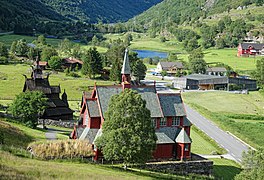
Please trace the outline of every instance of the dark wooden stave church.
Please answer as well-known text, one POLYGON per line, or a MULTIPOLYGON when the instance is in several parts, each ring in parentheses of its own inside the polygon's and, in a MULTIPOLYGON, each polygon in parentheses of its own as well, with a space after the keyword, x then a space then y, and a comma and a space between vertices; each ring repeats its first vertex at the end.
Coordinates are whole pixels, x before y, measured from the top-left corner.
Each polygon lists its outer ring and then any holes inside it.
POLYGON ((27 78, 24 74, 25 78, 25 81, 23 89, 23 92, 30 91, 41 91, 48 99, 48 106, 41 117, 43 119, 64 120, 72 120, 73 118, 73 111, 69 108, 66 91, 62 94, 62 98, 61 100, 59 96, 61 92, 60 86, 51 86, 49 82, 49 76, 48 74, 45 78, 42 72, 42 70, 39 65, 39 61, 38 60, 34 68, 32 68, 31 78, 27 78))

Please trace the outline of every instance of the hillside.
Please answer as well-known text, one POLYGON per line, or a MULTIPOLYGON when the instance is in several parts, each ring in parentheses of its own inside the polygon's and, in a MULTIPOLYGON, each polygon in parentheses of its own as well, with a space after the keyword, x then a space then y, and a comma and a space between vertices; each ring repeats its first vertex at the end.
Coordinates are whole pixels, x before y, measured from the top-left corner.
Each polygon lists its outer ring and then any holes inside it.
MULTIPOLYGON (((182 1, 174 0, 164 0, 164 1, 155 6, 152 7, 143 13, 135 17, 132 21, 136 21, 137 23, 144 24, 149 24, 155 22, 153 21, 163 24, 173 23, 180 24, 191 22, 193 20, 197 20, 201 18, 205 18, 211 15, 221 13, 227 11, 231 9, 235 9, 239 7, 247 6, 251 4, 255 4, 254 2, 258 0, 239 0, 235 1, 225 0, 201 0, 197 1, 189 0, 182 1)), ((260 5, 264 3, 260 1, 260 5)))
POLYGON ((125 21, 141 13, 149 8, 154 5, 162 1, 163 0, 117 0, 113 1, 101 0, 94 1, 90 0, 30 0, 26 1, 18 0, 12 0, 12 4, 9 0, 1 0, 0 7, 0 31, 13 30, 17 24, 22 24, 26 26, 34 27, 34 24, 41 20, 50 20, 54 21, 69 20, 79 20, 84 21, 90 23, 97 23, 100 19, 100 21, 112 23, 121 21, 125 21))
POLYGON ((40 0, 50 6, 59 13, 68 18, 78 20, 83 20, 91 23, 95 23, 101 20, 104 22, 109 22, 111 23, 121 21, 125 21, 139 14, 148 9, 152 6, 162 1, 162 0, 118 0, 113 1, 101 0, 94 1, 90 0, 40 0))
POLYGON ((53 10, 49 7, 42 3, 38 0, 29 0, 25 1, 21 0, 1 0, 0 7, 1 11, 0 12, 0 31, 13 30, 18 25, 28 26, 31 25, 35 24, 39 19, 46 20, 62 20, 65 18, 53 10))

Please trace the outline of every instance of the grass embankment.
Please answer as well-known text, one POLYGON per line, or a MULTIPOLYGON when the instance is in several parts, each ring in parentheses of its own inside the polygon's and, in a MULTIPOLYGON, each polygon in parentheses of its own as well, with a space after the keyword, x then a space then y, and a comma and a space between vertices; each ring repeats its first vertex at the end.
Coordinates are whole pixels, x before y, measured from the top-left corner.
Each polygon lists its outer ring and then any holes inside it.
POLYGON ((251 92, 247 95, 243 94, 235 94, 227 92, 222 92, 218 91, 216 92, 188 92, 183 94, 184 101, 191 106, 197 110, 206 117, 212 120, 217 124, 223 129, 231 132, 254 147, 264 147, 263 130, 264 132, 264 96, 259 92, 251 92))
MULTIPOLYGON (((15 123, 6 122, 0 119, 0 130, 1 134, 4 134, 4 145, 1 145, 0 154, 0 175, 1 179, 41 179, 39 178, 51 179, 107 179, 130 179, 184 179, 187 177, 166 174, 158 173, 147 171, 141 171, 137 170, 125 171, 118 167, 113 167, 109 165, 100 165, 96 164, 64 161, 60 162, 56 161, 41 161, 41 160, 26 158, 30 156, 25 150, 28 144, 34 141, 40 142, 44 137, 44 132, 38 129, 34 130, 15 123), (14 147, 11 150, 5 147, 14 147)), ((62 130, 66 130, 63 127, 62 130)))
POLYGON ((209 137, 195 126, 193 125, 192 124, 191 130, 191 134, 192 144, 191 149, 192 153, 205 155, 212 154, 212 155, 219 154, 223 154, 227 153, 225 149, 221 148, 214 140, 209 137))
POLYGON ((213 172, 215 179, 219 179, 228 180, 234 179, 235 176, 240 173, 242 169, 240 167, 236 162, 230 160, 224 159, 211 159, 209 160, 213 160, 214 163, 213 172))

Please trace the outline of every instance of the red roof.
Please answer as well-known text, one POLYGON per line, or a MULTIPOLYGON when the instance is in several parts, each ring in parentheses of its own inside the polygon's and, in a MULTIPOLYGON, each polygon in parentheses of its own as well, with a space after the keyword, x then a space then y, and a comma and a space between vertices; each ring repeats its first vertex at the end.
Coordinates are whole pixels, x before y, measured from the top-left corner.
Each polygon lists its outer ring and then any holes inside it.
POLYGON ((83 62, 81 60, 70 57, 71 58, 65 58, 63 59, 65 63, 73 64, 76 63, 83 64, 83 62))

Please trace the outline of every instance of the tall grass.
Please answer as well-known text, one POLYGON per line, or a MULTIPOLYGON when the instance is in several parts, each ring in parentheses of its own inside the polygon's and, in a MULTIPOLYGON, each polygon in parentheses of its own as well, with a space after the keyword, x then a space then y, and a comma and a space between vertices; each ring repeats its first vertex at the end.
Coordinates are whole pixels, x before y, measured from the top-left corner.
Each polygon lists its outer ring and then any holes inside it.
POLYGON ((28 149, 32 149, 32 154, 36 157, 42 159, 48 160, 49 159, 69 159, 85 157, 89 157, 94 156, 94 152, 93 151, 92 146, 88 141, 76 140, 61 140, 57 141, 49 141, 41 143, 30 143, 28 149))

